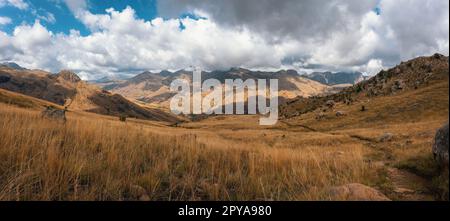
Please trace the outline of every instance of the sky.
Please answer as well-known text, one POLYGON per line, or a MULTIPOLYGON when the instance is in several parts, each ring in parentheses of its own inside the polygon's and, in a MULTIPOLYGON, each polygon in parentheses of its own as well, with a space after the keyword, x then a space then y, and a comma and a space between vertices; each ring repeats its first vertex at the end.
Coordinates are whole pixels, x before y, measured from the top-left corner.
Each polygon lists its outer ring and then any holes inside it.
POLYGON ((258 70, 294 69, 300 72, 327 71, 358 71, 371 75, 414 57, 439 53, 449 56, 449 2, 445 0, 233 0, 131 0, 126 1, 110 0, 0 0, 0 61, 11 61, 28 68, 45 70, 55 73, 62 69, 73 70, 86 80, 98 79, 107 76, 131 76, 144 71, 177 70, 195 66, 207 70, 224 70, 234 67, 240 67, 258 70))

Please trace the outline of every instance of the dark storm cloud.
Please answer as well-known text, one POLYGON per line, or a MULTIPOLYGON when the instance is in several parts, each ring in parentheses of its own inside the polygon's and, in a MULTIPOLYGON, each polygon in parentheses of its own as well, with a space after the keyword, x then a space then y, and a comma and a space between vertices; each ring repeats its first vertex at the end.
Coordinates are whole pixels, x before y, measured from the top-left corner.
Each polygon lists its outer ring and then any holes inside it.
POLYGON ((376 8, 377 1, 371 0, 367 1, 355 0, 340 1, 320 0, 243 0, 217 0, 213 1, 195 0, 166 0, 158 2, 159 11, 162 16, 171 17, 175 17, 187 12, 192 12, 199 10, 206 12, 218 23, 232 27, 244 27, 261 34, 272 40, 281 39, 284 37, 303 38, 326 38, 335 31, 342 31, 347 29, 353 24, 358 25, 358 22, 364 14, 376 8))

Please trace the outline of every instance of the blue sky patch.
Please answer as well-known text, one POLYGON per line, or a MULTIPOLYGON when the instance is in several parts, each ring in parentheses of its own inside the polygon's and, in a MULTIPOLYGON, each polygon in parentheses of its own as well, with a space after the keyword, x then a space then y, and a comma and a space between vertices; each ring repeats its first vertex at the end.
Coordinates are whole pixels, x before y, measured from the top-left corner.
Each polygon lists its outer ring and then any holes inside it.
MULTIPOLYGON (((0 30, 9 34, 13 32, 15 27, 22 24, 33 24, 37 20, 49 30, 55 33, 62 33, 69 34, 71 29, 78 30, 82 36, 90 35, 89 29, 83 25, 80 21, 76 19, 74 15, 66 5, 63 0, 27 0, 26 3, 30 6, 26 9, 20 9, 10 5, 6 5, 0 8, 0 16, 9 18, 13 21, 9 24, 0 26, 0 30)), ((94 14, 105 14, 107 8, 112 8, 120 12, 128 6, 132 7, 136 12, 136 16, 147 21, 151 20, 157 17, 157 0, 141 0, 127 1, 113 0, 109 1, 99 0, 88 0, 87 3, 89 11, 94 14)))

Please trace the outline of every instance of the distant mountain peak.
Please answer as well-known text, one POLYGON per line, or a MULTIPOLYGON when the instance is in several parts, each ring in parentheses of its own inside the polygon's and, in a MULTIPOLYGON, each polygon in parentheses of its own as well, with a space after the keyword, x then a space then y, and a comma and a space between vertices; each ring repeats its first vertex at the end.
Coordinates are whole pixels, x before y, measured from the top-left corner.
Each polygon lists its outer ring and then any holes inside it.
POLYGON ((159 74, 162 76, 169 76, 173 74, 173 73, 167 70, 162 70, 159 74))
POLYGON ((67 70, 62 70, 56 75, 58 79, 59 78, 72 83, 76 83, 81 81, 81 79, 78 75, 71 71, 67 70))
POLYGON ((0 63, 0 66, 4 66, 10 68, 18 70, 25 70, 25 68, 21 67, 21 66, 14 62, 2 62, 4 63, 0 63))
POLYGON ((287 69, 289 70, 283 70, 276 72, 280 74, 285 74, 293 76, 299 76, 298 72, 297 71, 292 69, 287 69))
POLYGON ((250 70, 240 67, 234 67, 230 68, 228 72, 250 72, 250 70))
POLYGON ((315 72, 303 76, 307 78, 325 84, 330 85, 351 84, 355 84, 360 82, 364 80, 364 75, 360 72, 355 71, 351 71, 343 72, 345 71, 337 72, 333 72, 335 73, 328 71, 324 72, 315 72))

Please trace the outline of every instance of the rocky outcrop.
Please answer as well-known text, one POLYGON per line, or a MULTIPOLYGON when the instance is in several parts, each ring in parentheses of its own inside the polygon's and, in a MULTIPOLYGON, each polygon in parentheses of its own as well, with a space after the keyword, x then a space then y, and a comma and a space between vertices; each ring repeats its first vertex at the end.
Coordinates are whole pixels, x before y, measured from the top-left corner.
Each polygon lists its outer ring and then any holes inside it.
POLYGON ((434 143, 432 149, 433 154, 435 159, 441 167, 448 167, 449 163, 449 124, 448 121, 445 125, 436 132, 434 143))
POLYGON ((69 82, 74 83, 80 82, 81 80, 81 79, 78 75, 71 71, 65 70, 63 70, 57 74, 57 78, 62 79, 69 82))

